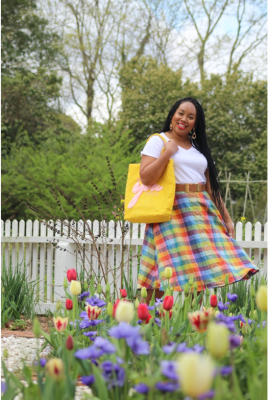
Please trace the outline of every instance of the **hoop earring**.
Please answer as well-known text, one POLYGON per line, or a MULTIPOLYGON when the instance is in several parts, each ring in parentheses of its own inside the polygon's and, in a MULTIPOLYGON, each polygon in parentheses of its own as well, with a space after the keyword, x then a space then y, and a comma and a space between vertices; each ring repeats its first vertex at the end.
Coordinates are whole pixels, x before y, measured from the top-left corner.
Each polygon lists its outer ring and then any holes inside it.
POLYGON ((192 139, 196 139, 196 134, 194 128, 192 131, 192 139))
POLYGON ((172 130, 172 123, 170 123, 170 130, 172 130))

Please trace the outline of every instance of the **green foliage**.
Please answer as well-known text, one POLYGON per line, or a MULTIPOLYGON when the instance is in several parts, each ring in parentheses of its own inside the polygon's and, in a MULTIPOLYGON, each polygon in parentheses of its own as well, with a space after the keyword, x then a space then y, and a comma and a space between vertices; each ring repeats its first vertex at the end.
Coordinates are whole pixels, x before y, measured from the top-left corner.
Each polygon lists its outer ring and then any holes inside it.
POLYGON ((144 141, 152 134, 161 131, 168 114, 169 110, 172 106, 179 98, 193 95, 197 92, 197 85, 187 81, 183 84, 182 74, 181 70, 174 71, 166 65, 162 64, 151 58, 142 57, 138 59, 134 58, 122 68, 120 76, 120 82, 122 90, 122 111, 119 116, 124 126, 132 131, 131 135, 134 139, 133 143, 141 149, 144 141))
POLYGON ((27 322, 21 319, 16 319, 9 328, 11 330, 25 330, 26 326, 27 326, 27 322))
POLYGON ((68 142, 60 141, 57 136, 47 140, 39 151, 29 147, 14 149, 8 159, 3 160, 2 167, 6 172, 2 179, 3 195, 4 203, 2 207, 2 219, 13 218, 19 219, 24 218, 34 219, 35 215, 25 203, 38 208, 47 216, 52 214, 54 218, 79 220, 78 208, 82 210, 86 219, 102 219, 106 217, 112 219, 115 203, 109 202, 108 206, 104 203, 103 198, 110 199, 109 190, 113 190, 118 201, 124 196, 127 169, 129 163, 134 162, 139 158, 138 154, 129 150, 132 142, 128 131, 122 133, 120 127, 116 130, 110 130, 96 123, 87 134, 78 136, 71 146, 68 142), (60 195, 54 184, 59 186, 67 196, 73 200, 77 207, 73 207, 65 198, 60 195), (117 185, 114 187, 107 163, 106 156, 108 156, 117 185), (50 190, 51 188, 56 193, 61 205, 59 206, 50 190), (92 181, 101 190, 103 197, 93 188, 92 181), (96 196, 103 206, 99 207, 92 195, 96 196), (11 192, 14 195, 9 198, 11 192))
POLYGON ((1 300, 1 317, 2 327, 10 319, 19 320, 21 314, 28 318, 34 316, 36 302, 35 297, 35 291, 36 281, 28 282, 27 277, 27 272, 26 268, 20 268, 19 266, 13 271, 11 267, 7 269, 4 263, 2 266, 1 285, 2 289, 1 300))
MULTIPOLYGON (((59 89, 61 81, 54 73, 49 73, 43 68, 34 73, 29 71, 17 72, 11 77, 7 76, 2 76, 2 156, 5 157, 10 154, 12 148, 19 149, 23 146, 29 146, 35 149, 39 147, 45 140, 54 135, 61 136, 65 135, 62 139, 66 138, 67 130, 61 120, 61 115, 55 111, 52 105, 59 95, 59 89)), ((69 136, 74 135, 74 133, 69 132, 69 136)))
POLYGON ((37 15, 37 7, 36 0, 3 0, 1 4, 1 24, 2 40, 1 53, 2 73, 6 75, 11 74, 16 68, 20 70, 34 68, 38 66, 50 65, 54 64, 55 60, 59 53, 57 48, 58 34, 49 31, 47 20, 37 15))

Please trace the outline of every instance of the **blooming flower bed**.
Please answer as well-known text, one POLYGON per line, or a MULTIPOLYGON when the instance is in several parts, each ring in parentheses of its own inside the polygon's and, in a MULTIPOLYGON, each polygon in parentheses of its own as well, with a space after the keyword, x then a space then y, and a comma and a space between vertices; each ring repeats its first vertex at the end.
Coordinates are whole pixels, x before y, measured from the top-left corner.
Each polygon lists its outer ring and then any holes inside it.
POLYGON ((196 288, 191 279, 185 288, 185 301, 179 293, 175 300, 169 285, 169 269, 166 273, 167 283, 163 299, 155 299, 153 294, 150 306, 145 305, 146 289, 141 291, 141 302, 128 298, 127 290, 121 290, 119 299, 111 301, 109 284, 106 285, 106 298, 100 298, 101 290, 95 293, 94 281, 81 294, 81 283, 77 281, 76 270, 68 270, 67 277, 71 285, 65 279, 66 302, 64 307, 59 306, 54 316, 54 326, 49 335, 41 331, 37 320, 34 326, 35 337, 44 336, 45 340, 53 349, 49 359, 37 358, 34 369, 37 375, 37 384, 32 381, 33 370, 25 365, 23 372, 28 385, 27 387, 3 366, 5 383, 3 399, 10 399, 14 394, 22 393, 24 399, 74 399, 76 389, 78 382, 90 387, 94 396, 100 400, 153 399, 229 399, 266 399, 267 374, 266 349, 266 336, 267 288, 265 282, 260 285, 256 295, 252 288, 250 298, 246 297, 246 304, 242 307, 237 307, 238 297, 235 293, 222 292, 221 301, 215 294, 210 296, 207 290, 203 299, 197 295, 196 288), (250 318, 246 313, 250 302, 250 318))

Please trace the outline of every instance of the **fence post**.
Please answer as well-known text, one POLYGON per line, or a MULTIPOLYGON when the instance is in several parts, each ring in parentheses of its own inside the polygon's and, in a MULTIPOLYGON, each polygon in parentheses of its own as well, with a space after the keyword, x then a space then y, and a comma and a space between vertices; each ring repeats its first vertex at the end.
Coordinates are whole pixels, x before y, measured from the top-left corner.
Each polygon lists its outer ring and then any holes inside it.
MULTIPOLYGON (((264 254, 263 265, 265 279, 267 276, 267 247, 265 247, 264 250, 264 254)), ((267 245, 268 234, 267 236, 268 225, 267 221, 264 226, 264 240, 266 243, 267 245)))
MULTIPOLYGON (((3 262, 4 246, 3 242, 2 241, 1 246, 1 265, 3 262)), ((5 236, 4 235, 4 222, 5 221, 1 220, 1 237, 5 236)))
POLYGON ((67 274, 67 269, 75 269, 75 265, 76 257, 74 252, 75 248, 75 244, 69 243, 68 241, 60 240, 55 251, 55 267, 54 290, 54 301, 61 300, 62 302, 65 298, 65 293, 63 285, 63 281, 67 274))

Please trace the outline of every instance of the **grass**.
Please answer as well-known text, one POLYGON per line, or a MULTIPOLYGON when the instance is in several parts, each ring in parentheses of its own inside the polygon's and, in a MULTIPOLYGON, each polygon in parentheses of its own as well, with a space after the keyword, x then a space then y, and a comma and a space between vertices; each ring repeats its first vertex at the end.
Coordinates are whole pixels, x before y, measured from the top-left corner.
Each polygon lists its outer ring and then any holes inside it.
POLYGON ((27 318, 31 318, 32 319, 35 314, 35 307, 37 302, 36 295, 36 290, 37 283, 36 281, 28 282, 27 277, 27 270, 25 266, 23 267, 18 265, 14 271, 10 265, 7 269, 4 262, 2 266, 1 285, 2 290, 1 297, 1 326, 4 326, 6 322, 10 319, 14 320, 19 319, 22 314, 27 318))

